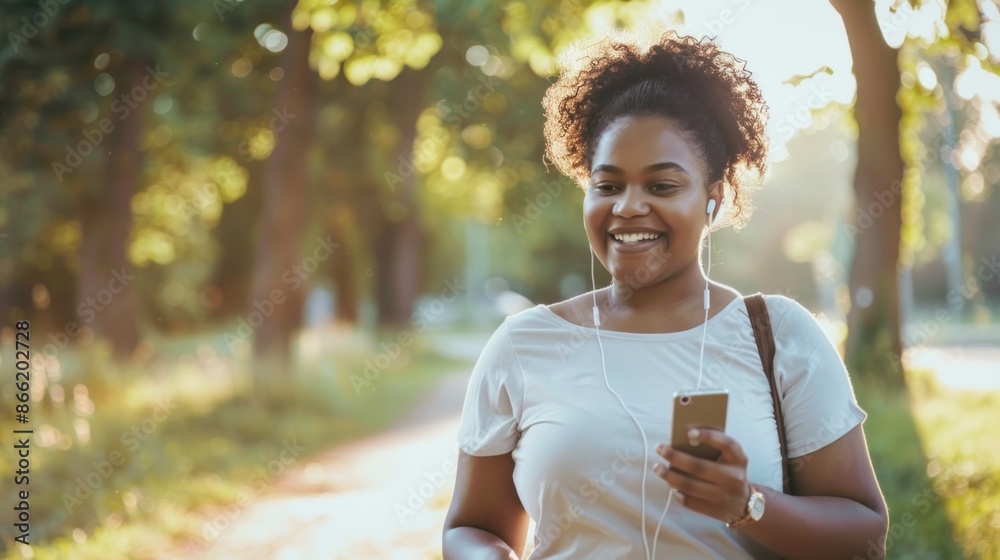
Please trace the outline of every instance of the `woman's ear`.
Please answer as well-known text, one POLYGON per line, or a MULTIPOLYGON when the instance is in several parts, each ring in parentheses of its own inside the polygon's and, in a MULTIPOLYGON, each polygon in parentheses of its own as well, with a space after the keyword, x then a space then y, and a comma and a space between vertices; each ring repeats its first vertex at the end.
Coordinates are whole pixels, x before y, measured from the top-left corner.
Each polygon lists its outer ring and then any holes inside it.
POLYGON ((711 209, 709 219, 710 224, 715 221, 715 219, 721 209, 723 196, 723 180, 715 181, 709 188, 708 193, 709 206, 711 209), (715 205, 711 204, 711 200, 715 202, 715 205))

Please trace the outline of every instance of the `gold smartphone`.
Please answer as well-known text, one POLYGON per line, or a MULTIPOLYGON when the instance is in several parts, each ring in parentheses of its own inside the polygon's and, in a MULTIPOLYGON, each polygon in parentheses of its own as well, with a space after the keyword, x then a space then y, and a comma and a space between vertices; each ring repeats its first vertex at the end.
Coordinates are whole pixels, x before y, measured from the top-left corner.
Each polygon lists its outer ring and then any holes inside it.
POLYGON ((720 449, 704 443, 693 445, 687 435, 689 428, 714 428, 725 432, 728 400, 728 390, 724 389, 713 388, 694 391, 684 391, 676 393, 674 397, 671 444, 674 448, 701 458, 714 461, 721 455, 720 449))

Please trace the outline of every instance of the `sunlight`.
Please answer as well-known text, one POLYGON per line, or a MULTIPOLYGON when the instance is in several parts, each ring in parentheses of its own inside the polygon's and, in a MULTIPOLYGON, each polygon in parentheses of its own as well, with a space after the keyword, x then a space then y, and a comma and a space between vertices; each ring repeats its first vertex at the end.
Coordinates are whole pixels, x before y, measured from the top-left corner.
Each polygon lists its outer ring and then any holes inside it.
POLYGON ((821 108, 832 102, 849 103, 854 94, 855 84, 849 47, 841 18, 827 2, 802 2, 786 3, 773 0, 754 2, 747 0, 717 0, 701 3, 665 2, 667 6, 682 7, 685 17, 684 32, 696 36, 713 36, 724 49, 747 62, 746 67, 754 76, 770 109, 769 135, 772 143, 772 161, 781 161, 787 157, 786 143, 798 131, 812 126, 811 111, 821 108), (809 76, 826 66, 830 71, 818 73, 795 86, 785 82, 796 76, 809 76))

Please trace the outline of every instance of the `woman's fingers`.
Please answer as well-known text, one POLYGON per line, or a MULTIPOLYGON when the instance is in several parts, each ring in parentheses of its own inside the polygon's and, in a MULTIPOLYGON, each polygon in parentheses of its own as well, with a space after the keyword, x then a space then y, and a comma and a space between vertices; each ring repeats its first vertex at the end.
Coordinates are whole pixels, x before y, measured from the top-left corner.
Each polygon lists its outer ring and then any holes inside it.
POLYGON ((695 477, 687 473, 671 468, 666 467, 658 462, 654 467, 654 471, 661 478, 668 482, 673 488, 682 493, 690 500, 697 499, 712 503, 724 503, 727 499, 726 494, 721 486, 695 477))
POLYGON ((704 481, 719 485, 732 486, 745 476, 745 466, 731 465, 715 461, 706 460, 675 449, 669 446, 664 446, 664 451, 660 454, 668 463, 671 468, 682 472, 704 481))
POLYGON ((723 519, 743 509, 748 489, 746 456, 739 444, 723 432, 712 429, 699 429, 689 434, 690 439, 721 449, 721 454, 717 461, 711 461, 694 456, 664 444, 657 445, 656 452, 669 462, 669 468, 659 463, 654 466, 655 473, 669 483, 680 495, 679 502, 692 510, 719 519, 723 519))
POLYGON ((747 465, 747 458, 738 442, 720 430, 707 428, 703 429, 695 429, 689 430, 689 439, 713 446, 721 451, 720 462, 725 463, 741 465, 747 465))

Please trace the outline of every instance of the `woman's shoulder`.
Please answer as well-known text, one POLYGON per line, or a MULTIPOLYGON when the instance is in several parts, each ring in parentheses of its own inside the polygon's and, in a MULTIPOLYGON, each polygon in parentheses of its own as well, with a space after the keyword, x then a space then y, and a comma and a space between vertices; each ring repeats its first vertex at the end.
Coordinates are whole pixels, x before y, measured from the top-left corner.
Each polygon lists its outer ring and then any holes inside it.
POLYGON ((822 324, 824 316, 815 314, 794 298, 781 294, 762 294, 768 309, 773 332, 779 332, 802 336, 822 336, 827 337, 826 330, 822 324))
POLYGON ((552 326, 560 321, 568 321, 579 324, 573 301, 582 298, 578 296, 565 301, 551 304, 538 303, 533 305, 524 305, 518 310, 507 315, 498 329, 511 333, 524 330, 536 331, 540 328, 552 326))
POLYGON ((588 292, 573 297, 560 302, 539 306, 561 318, 574 324, 584 326, 592 326, 592 320, 590 324, 586 323, 585 318, 592 317, 591 310, 593 303, 593 292, 588 292))

